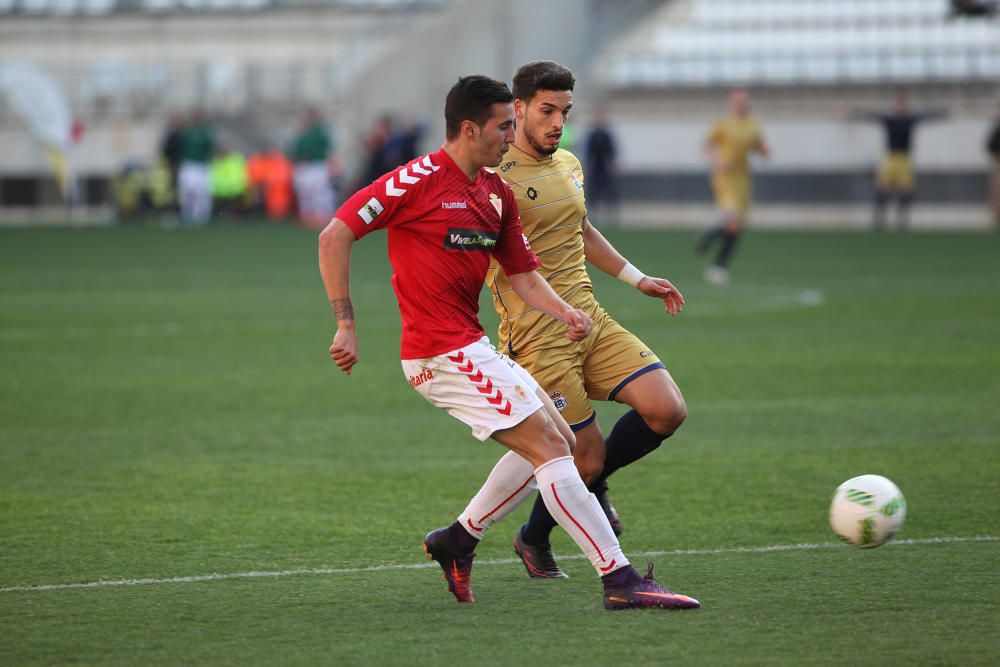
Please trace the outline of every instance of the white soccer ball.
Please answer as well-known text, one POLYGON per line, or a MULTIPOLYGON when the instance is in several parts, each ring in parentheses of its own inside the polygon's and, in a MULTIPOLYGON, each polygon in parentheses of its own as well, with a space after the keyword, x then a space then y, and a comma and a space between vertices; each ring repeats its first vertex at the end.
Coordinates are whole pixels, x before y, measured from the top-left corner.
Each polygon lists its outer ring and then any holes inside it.
POLYGON ((903 527, 906 511, 905 497, 893 482, 883 476, 868 474, 849 479, 839 486, 834 495, 830 510, 830 524, 835 533, 849 543, 861 548, 874 548, 886 543, 903 527))

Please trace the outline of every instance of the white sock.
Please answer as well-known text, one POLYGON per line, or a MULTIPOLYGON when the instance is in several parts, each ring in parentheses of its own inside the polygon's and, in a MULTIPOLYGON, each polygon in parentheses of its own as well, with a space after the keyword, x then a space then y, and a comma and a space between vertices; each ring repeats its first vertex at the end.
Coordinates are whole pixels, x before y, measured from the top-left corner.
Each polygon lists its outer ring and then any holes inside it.
POLYGON ((572 538, 581 549, 601 576, 608 574, 629 564, 609 523, 595 496, 588 491, 575 466, 572 456, 553 459, 538 467, 534 472, 538 487, 544 502, 551 515, 572 538))
POLYGON ((532 493, 537 489, 531 463, 512 451, 504 455, 497 463, 481 488, 458 518, 458 522, 474 537, 481 539, 486 530, 511 512, 532 493))

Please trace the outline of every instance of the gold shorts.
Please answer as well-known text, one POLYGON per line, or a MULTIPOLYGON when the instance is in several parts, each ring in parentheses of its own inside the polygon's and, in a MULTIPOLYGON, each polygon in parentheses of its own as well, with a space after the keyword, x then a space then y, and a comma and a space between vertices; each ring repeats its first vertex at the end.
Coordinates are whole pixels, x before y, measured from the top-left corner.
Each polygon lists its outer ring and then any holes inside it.
POLYGON ((752 195, 750 175, 745 172, 717 172, 712 175, 711 183, 717 206, 722 210, 726 212, 744 214, 750 210, 752 195))
POLYGON ((877 174, 877 184, 879 189, 906 192, 913 190, 914 176, 912 166, 909 156, 904 153, 890 153, 879 166, 877 174))
POLYGON ((597 417, 590 400, 611 401, 624 385, 639 375, 665 366, 644 343, 614 320, 603 309, 592 315, 595 323, 592 332, 584 341, 569 341, 561 333, 532 342, 531 348, 516 355, 515 360, 530 373, 553 401, 556 407, 573 430, 580 430, 597 417))

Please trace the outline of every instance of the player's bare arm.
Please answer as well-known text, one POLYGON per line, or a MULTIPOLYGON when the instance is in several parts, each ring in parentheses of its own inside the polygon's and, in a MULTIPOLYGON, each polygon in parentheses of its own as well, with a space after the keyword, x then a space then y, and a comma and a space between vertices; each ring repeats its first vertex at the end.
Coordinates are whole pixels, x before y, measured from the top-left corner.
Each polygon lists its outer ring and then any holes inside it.
MULTIPOLYGON (((629 274, 629 263, 597 229, 590 224, 588 218, 583 218, 583 231, 584 249, 586 261, 605 273, 631 283, 627 276, 623 276, 623 271, 629 274)), ((681 311, 684 301, 682 294, 667 279, 645 275, 639 277, 637 273, 638 281, 634 286, 643 294, 663 300, 665 311, 672 316, 681 311)))
POLYGON ((324 285, 337 322, 337 329, 329 352, 335 364, 349 376, 358 359, 358 344, 353 305, 350 298, 349 281, 351 248, 356 238, 348 226, 335 217, 319 235, 319 267, 324 285))
POLYGON ((537 271, 529 271, 508 276, 512 288, 516 295, 527 304, 553 318, 563 322, 569 327, 565 336, 571 340, 581 340, 590 334, 593 323, 589 315, 583 311, 572 307, 561 298, 537 271))

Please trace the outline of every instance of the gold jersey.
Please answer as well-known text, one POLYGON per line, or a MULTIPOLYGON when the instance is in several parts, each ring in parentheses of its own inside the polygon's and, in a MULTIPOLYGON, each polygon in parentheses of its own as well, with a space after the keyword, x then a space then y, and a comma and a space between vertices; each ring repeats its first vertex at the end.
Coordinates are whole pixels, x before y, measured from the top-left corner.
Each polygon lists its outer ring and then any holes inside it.
MULTIPOLYGON (((523 230, 541 263, 539 272, 560 296, 574 307, 592 314, 599 307, 593 295, 593 288, 586 270, 582 224, 586 214, 583 171, 579 161, 572 153, 560 148, 552 155, 539 160, 511 145, 506 161, 496 170, 512 188, 519 208, 523 230)), ((494 306, 500 318, 499 333, 499 348, 513 357, 531 348, 547 338, 564 335, 565 325, 526 305, 512 290, 508 279, 494 258, 487 274, 487 283, 493 294, 494 306)))
POLYGON ((730 172, 746 172, 749 168, 749 152, 762 145, 762 132, 759 124, 755 118, 748 116, 741 117, 733 115, 729 115, 718 119, 712 125, 708 135, 708 141, 714 148, 718 156, 728 164, 730 172))

